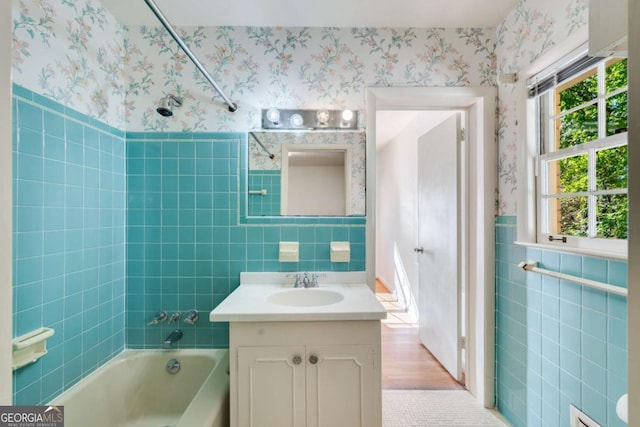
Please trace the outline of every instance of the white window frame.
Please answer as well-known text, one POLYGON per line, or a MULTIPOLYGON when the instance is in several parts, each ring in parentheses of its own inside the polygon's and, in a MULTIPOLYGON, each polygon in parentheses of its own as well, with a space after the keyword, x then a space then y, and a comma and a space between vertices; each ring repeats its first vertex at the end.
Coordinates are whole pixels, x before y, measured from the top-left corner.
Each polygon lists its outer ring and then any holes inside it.
POLYGON ((541 135, 539 130, 536 138, 539 149, 533 164, 536 177, 536 242, 542 245, 555 247, 578 252, 609 255, 627 256, 627 240, 600 238, 596 237, 596 201, 598 196, 614 194, 628 194, 628 188, 620 189, 596 190, 596 153, 601 150, 627 145, 627 132, 606 136, 606 102, 610 97, 629 91, 627 86, 605 94, 605 69, 610 58, 605 58, 597 64, 574 75, 577 77, 597 67, 598 79, 598 95, 596 99, 569 110, 553 115, 556 89, 564 83, 557 84, 546 92, 549 96, 536 95, 534 105, 538 130, 547 129, 546 135, 541 135), (563 116, 584 108, 589 105, 598 105, 598 138, 590 142, 558 150, 552 152, 555 141, 555 120, 563 116), (550 234, 549 200, 572 196, 586 196, 588 200, 588 237, 550 234), (558 194, 550 192, 549 166, 551 162, 584 154, 588 155, 589 186, 586 192, 558 194), (540 126, 542 118, 540 108, 544 107, 549 113, 546 126, 540 126), (546 105, 542 105, 545 99, 546 105))

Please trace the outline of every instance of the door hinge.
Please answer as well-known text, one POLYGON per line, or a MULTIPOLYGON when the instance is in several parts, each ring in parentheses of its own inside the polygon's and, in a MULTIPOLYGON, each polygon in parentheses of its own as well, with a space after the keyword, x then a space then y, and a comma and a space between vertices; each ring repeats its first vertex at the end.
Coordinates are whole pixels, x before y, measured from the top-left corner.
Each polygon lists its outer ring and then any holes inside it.
POLYGON ((461 349, 466 349, 466 337, 463 336, 459 338, 459 345, 461 349))

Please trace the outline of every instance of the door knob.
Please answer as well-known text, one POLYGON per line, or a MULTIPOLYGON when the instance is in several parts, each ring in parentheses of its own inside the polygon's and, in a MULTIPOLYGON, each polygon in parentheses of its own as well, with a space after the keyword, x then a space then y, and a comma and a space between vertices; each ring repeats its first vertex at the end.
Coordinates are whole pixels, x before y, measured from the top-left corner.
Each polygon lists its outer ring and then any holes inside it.
POLYGON ((414 252, 419 253, 423 253, 424 251, 423 247, 416 247, 418 248, 414 248, 414 252))
POLYGON ((318 357, 315 355, 311 355, 309 358, 309 362, 312 364, 316 364, 318 361, 318 357))
POLYGON ((298 365, 301 364, 302 360, 302 357, 299 355, 297 355, 293 357, 292 361, 294 365, 298 365))

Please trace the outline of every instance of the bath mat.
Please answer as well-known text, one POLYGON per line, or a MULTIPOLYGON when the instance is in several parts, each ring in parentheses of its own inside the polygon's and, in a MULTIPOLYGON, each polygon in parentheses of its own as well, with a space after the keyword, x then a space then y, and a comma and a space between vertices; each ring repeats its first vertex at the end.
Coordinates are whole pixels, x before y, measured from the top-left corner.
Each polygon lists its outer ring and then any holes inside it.
POLYGON ((464 390, 452 391, 396 390, 383 390, 382 406, 383 418, 383 427, 419 427, 426 426, 459 427, 473 427, 477 426, 486 427, 505 427, 507 426, 490 412, 482 407, 471 394, 464 390))

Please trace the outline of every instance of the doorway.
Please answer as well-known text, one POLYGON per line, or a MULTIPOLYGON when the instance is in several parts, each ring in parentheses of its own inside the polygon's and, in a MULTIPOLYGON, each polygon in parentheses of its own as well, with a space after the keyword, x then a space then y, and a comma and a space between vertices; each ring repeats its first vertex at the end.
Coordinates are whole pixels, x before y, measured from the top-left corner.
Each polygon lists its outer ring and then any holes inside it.
MULTIPOLYGON (((404 112, 412 110, 463 110, 467 112, 468 135, 468 163, 464 168, 464 173, 469 184, 469 196, 466 201, 468 212, 465 234, 469 250, 465 264, 468 268, 468 293, 464 309, 469 315, 464 320, 466 331, 466 386, 485 407, 493 407, 493 322, 494 226, 495 158, 495 88, 368 88, 367 93, 367 141, 376 141, 376 112, 386 110, 404 112)), ((377 183, 377 156, 375 144, 367 144, 367 271, 369 283, 375 283, 376 266, 378 247, 376 239, 377 209, 376 187, 377 183)), ((413 281, 399 268, 399 281, 413 281)), ((393 245, 393 251, 406 252, 406 248, 397 248, 393 245)))
POLYGON ((378 111, 376 124, 378 160, 377 213, 378 223, 377 238, 376 277, 380 285, 376 295, 388 311, 387 319, 382 321, 383 389, 410 389, 433 390, 463 389, 464 383, 463 350, 460 337, 464 336, 464 300, 466 242, 462 238, 465 221, 463 173, 465 163, 463 135, 464 111, 446 110, 440 111, 378 111))

